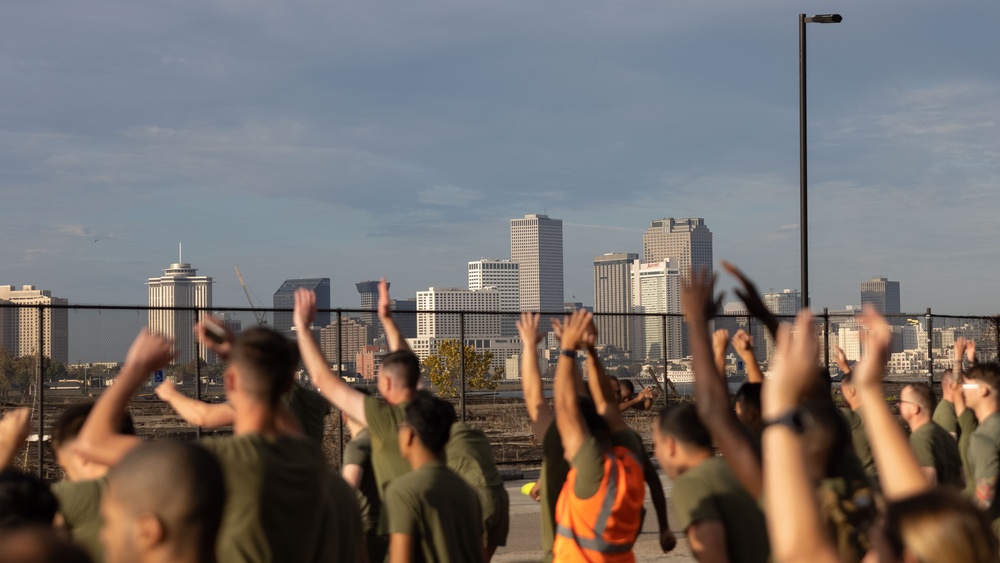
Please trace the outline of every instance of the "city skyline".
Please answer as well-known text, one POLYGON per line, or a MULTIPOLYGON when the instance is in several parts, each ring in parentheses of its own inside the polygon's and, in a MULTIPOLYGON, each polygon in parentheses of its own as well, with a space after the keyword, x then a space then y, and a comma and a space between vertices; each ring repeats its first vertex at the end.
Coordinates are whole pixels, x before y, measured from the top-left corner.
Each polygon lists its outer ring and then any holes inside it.
MULTIPOLYGON (((231 269, 238 264, 251 290, 264 298, 287 278, 331 277, 331 304, 349 306, 357 300, 350 284, 385 276, 400 297, 434 285, 461 287, 466 275, 460 265, 481 256, 506 257, 508 219, 539 212, 563 219, 566 301, 587 300, 592 291, 592 257, 607 252, 639 252, 642 229, 657 217, 703 217, 714 233, 714 257, 738 263, 762 288, 798 288, 798 89, 797 16, 804 6, 791 0, 676 4, 645 1, 463 4, 315 4, 293 0, 262 11, 212 3, 186 7, 58 1, 14 4, 4 13, 0 92, 4 97, 0 163, 0 283, 36 285, 77 303, 143 304, 146 296, 133 282, 161 269, 183 240, 187 259, 216 280, 215 302, 238 307, 246 301, 231 269)), ((987 314, 997 311, 1000 254, 989 226, 1000 203, 999 77, 990 72, 998 53, 991 26, 1000 14, 997 3, 914 1, 905 5, 847 0, 836 5, 844 23, 809 30, 810 298, 816 309, 857 304, 857 283, 877 273, 906 283, 903 310, 987 314)), ((735 285, 723 274, 721 288, 735 285)))

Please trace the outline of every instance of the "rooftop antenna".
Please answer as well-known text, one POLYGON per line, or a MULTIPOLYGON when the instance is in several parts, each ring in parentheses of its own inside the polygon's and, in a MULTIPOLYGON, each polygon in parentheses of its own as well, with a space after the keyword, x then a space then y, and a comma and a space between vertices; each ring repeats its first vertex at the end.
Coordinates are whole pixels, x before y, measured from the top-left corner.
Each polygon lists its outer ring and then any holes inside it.
POLYGON ((183 263, 182 256, 182 243, 179 242, 179 263, 183 263))

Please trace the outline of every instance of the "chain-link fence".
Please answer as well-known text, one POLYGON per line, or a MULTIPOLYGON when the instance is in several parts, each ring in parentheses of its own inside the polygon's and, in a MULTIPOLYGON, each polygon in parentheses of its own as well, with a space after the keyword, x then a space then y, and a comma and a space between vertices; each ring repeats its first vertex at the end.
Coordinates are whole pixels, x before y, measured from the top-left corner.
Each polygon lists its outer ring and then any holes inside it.
MULTIPOLYGON (((140 436, 192 439, 204 434, 230 430, 198 428, 189 425, 153 393, 156 385, 171 379, 184 394, 209 402, 224 402, 223 363, 195 340, 193 326, 205 315, 213 315, 235 333, 261 324, 296 339, 289 309, 52 305, 24 305, 0 303, 0 396, 3 411, 16 406, 32 407, 32 431, 28 448, 17 463, 50 478, 58 476, 53 454, 42 445, 49 437, 52 423, 67 404, 97 398, 113 381, 136 334, 144 327, 174 339, 176 362, 150 377, 129 406, 140 436)), ((521 395, 521 364, 524 347, 516 329, 517 313, 491 311, 396 311, 393 318, 421 360, 424 384, 454 404, 459 417, 483 429, 491 439, 499 465, 532 465, 541 462, 541 448, 531 431, 521 395)), ((629 409, 625 420, 648 441, 652 413, 666 402, 691 401, 694 393, 687 328, 680 314, 597 314, 594 319, 598 328, 597 350, 608 373, 633 386, 636 395, 651 387, 651 410, 629 409)), ((976 343, 976 360, 987 361, 997 358, 1000 316, 939 316, 928 310, 920 315, 891 315, 888 319, 893 328, 892 352, 886 379, 886 396, 898 397, 900 387, 910 382, 939 382, 942 372, 952 366, 955 338, 963 337, 976 343)), ((356 309, 320 310, 312 331, 332 369, 355 386, 376 394, 376 375, 382 358, 389 352, 386 337, 373 311, 356 309)), ((840 372, 834 351, 841 348, 848 362, 856 361, 864 351, 864 330, 855 314, 823 312, 815 317, 816 333, 822 341, 820 363, 828 367, 836 380, 840 372)), ((731 336, 743 329, 750 335, 756 360, 766 375, 775 343, 762 323, 747 316, 721 315, 714 320, 715 328, 728 330, 731 336)), ((560 346, 547 320, 561 316, 560 312, 546 313, 541 343, 535 350, 549 399, 560 346)), ((326 419, 325 450, 330 463, 338 467, 348 432, 335 407, 326 419)), ((726 356, 726 374, 731 394, 745 379, 748 365, 729 347, 726 356)), ((313 387, 304 369, 296 375, 304 388, 313 387)), ((588 369, 581 355, 581 369, 588 369)))

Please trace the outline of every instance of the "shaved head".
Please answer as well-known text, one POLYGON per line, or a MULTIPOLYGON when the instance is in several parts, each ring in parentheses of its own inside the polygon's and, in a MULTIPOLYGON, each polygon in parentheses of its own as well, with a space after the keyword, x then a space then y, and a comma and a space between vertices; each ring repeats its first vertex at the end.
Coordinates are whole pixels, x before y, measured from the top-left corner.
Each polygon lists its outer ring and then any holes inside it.
POLYGON ((219 463, 208 451, 192 443, 162 441, 145 443, 130 452, 109 472, 107 489, 102 502, 102 514, 106 521, 101 536, 109 563, 121 561, 141 561, 145 554, 154 549, 170 552, 195 551, 205 559, 214 561, 215 544, 225 501, 225 483, 219 463))

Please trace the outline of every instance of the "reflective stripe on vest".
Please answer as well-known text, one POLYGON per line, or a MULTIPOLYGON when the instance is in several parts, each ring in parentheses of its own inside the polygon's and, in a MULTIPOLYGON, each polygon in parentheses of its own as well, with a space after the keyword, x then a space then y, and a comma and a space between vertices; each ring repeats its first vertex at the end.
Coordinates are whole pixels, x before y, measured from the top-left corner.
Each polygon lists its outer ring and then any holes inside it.
MULTIPOLYGON (((571 529, 561 524, 557 523, 556 533, 563 537, 573 540, 579 547, 605 554, 625 553, 632 549, 634 540, 624 544, 616 544, 608 542, 603 538, 618 492, 618 467, 615 459, 616 455, 612 451, 608 479, 608 484, 598 517, 593 527, 595 538, 581 538, 571 529)), ((626 450, 624 453, 631 457, 641 468, 642 464, 633 452, 626 450)))

